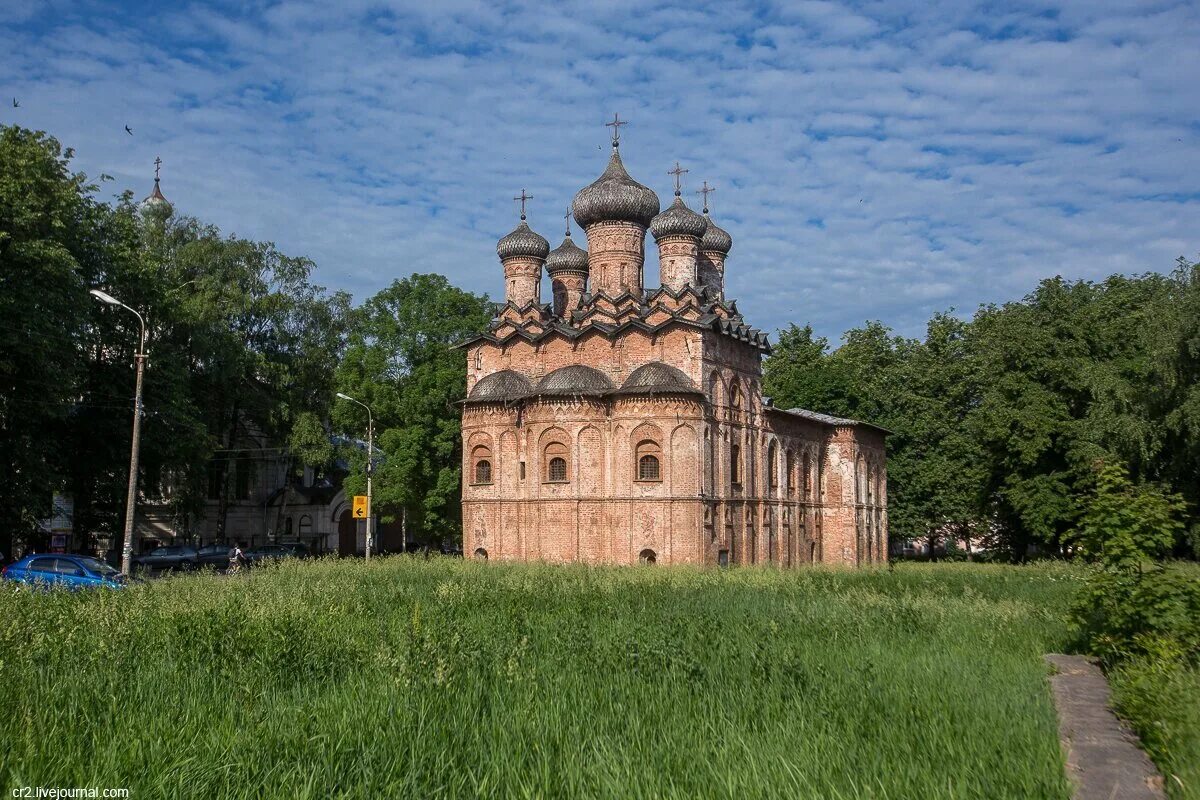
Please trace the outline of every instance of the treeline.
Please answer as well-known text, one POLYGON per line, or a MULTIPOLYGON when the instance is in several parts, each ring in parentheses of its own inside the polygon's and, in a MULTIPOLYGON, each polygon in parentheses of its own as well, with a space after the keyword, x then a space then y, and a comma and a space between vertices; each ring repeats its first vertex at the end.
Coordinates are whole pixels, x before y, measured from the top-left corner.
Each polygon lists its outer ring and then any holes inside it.
POLYGON ((836 350, 806 327, 785 330, 765 368, 764 390, 781 406, 800 406, 874 422, 895 431, 889 442, 889 518, 892 538, 921 538, 965 550, 972 540, 1019 558, 1033 552, 1064 554, 1076 548, 1075 535, 1104 467, 1117 468, 1149 495, 1164 491, 1182 496, 1181 523, 1171 549, 1178 555, 1196 556, 1200 533, 1200 267, 1181 258, 1171 275, 1112 276, 1101 283, 1048 278, 1021 301, 981 307, 969 322, 946 312, 932 316, 923 339, 901 338, 877 322, 847 332, 836 350))
POLYGON ((331 293, 312 282, 313 262, 281 253, 273 244, 224 235, 214 227, 165 207, 139 206, 128 191, 109 203, 96 199, 107 175, 94 182, 71 169, 72 152, 50 136, 16 127, 0 127, 0 462, 7 469, 0 485, 0 552, 12 554, 14 539, 30 541, 38 521, 49 517, 55 491, 73 497, 75 530, 89 536, 111 536, 123 527, 139 323, 132 313, 98 302, 88 290, 99 287, 145 316, 148 330, 140 477, 141 496, 169 508, 178 531, 187 531, 215 487, 220 498, 217 525, 222 532, 238 464, 264 456, 243 446, 249 433, 274 447, 287 446, 294 474, 307 465, 348 478, 351 492, 361 485, 365 456, 357 446, 335 449, 330 433, 365 440, 367 423, 357 406, 334 401, 341 390, 373 405, 381 450, 378 511, 391 518, 406 504, 413 533, 452 533, 457 515, 458 413, 452 402, 464 392, 465 368, 448 344, 487 323, 488 300, 453 289, 441 276, 416 276, 396 283, 357 309, 345 293, 331 293))
MULTIPOLYGON (((460 531, 459 400, 465 392, 465 357, 450 345, 485 327, 493 311, 487 298, 461 291, 439 275, 415 275, 395 282, 359 306, 312 283, 313 262, 284 254, 271 244, 239 238, 169 209, 139 207, 128 191, 109 203, 97 199, 99 184, 70 169, 72 153, 46 134, 0 126, 0 461, 8 470, 0 486, 0 551, 12 553, 12 537, 26 537, 48 516, 55 491, 73 496, 76 531, 109 536, 123 525, 138 322, 132 314, 97 302, 87 291, 98 286, 147 316, 149 335, 140 482, 143 496, 168 507, 185 532, 217 488, 219 527, 234 493, 235 467, 247 454, 239 443, 249 431, 289 453, 293 474, 309 465, 344 482, 350 494, 363 491, 365 455, 359 446, 334 447, 334 439, 365 439, 366 414, 358 405, 333 399, 341 391, 372 406, 378 448, 376 510, 387 520, 404 514, 414 537, 453 537, 460 531)), ((1013 554, 1068 551, 1101 464, 1121 467, 1136 486, 1182 494, 1185 525, 1174 541, 1176 554, 1195 554, 1200 534, 1200 267, 1181 260, 1171 275, 1115 276, 1101 283, 1047 280, 1023 301, 981 308, 969 322, 948 313, 933 316, 923 339, 904 339, 876 322, 848 332, 835 350, 808 328, 787 328, 766 363, 765 388, 777 403, 877 422, 895 432, 889 441, 890 524, 893 537, 985 543, 1013 554)))

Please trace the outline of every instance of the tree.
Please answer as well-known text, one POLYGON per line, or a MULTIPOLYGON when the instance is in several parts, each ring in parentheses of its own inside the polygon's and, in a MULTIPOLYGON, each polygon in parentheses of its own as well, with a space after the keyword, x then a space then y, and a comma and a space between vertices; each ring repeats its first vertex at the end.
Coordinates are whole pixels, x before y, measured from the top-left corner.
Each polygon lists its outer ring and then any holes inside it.
POLYGON ((35 521, 48 515, 52 492, 60 486, 64 465, 70 456, 62 432, 82 406, 78 392, 82 371, 81 348, 92 310, 81 266, 104 260, 107 243, 98 233, 109 211, 89 197, 95 188, 82 173, 70 172, 71 151, 43 133, 12 127, 0 127, 0 462, 6 465, 5 479, 0 486, 0 518, 6 519, 0 550, 11 555, 14 531, 23 538, 32 533, 35 521))
MULTIPOLYGON (((492 313, 488 298, 467 293, 451 285, 443 276, 417 274, 394 282, 356 310, 346 354, 336 373, 337 389, 369 405, 375 414, 377 441, 383 453, 376 473, 374 501, 386 522, 406 511, 409 530, 438 540, 461 534, 461 437, 460 410, 455 403, 465 397, 466 355, 451 346, 485 329, 492 313)), ((366 428, 366 413, 355 404, 343 403, 333 407, 334 427, 353 438, 363 438, 366 428)), ((346 480, 347 493, 362 493, 365 486, 365 456, 358 450, 351 457, 352 474, 346 480)))

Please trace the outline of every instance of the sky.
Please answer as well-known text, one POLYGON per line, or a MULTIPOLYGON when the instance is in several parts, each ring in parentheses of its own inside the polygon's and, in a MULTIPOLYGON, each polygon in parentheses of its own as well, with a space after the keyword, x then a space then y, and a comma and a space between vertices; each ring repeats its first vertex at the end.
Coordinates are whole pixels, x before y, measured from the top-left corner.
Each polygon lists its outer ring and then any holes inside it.
MULTIPOLYGON (((733 236, 726 287, 749 323, 767 331, 804 323, 836 343, 846 329, 877 319, 906 336, 920 336, 931 313, 1021 298, 1048 276, 1095 280, 1113 273, 1170 272, 1177 257, 1200 258, 1200 2, 1053 3, 892 0, 888 2, 566 2, 538 4, 441 0, 437 2, 133 3, 4 0, 0 10, 0 123, 45 130, 76 150, 76 169, 115 177, 102 191, 149 194, 155 157, 163 158, 162 190, 179 211, 316 261, 316 282, 352 292, 356 301, 413 272, 439 272, 464 289, 502 299, 503 279, 494 244, 518 222, 514 195, 528 191, 530 225, 557 246, 571 198, 605 169, 612 114, 627 119, 620 152, 632 176, 671 202, 674 161, 683 165, 685 200, 698 209, 701 180, 715 186, 711 216, 733 236)), ((647 275, 656 275, 657 253, 648 236, 647 275)))

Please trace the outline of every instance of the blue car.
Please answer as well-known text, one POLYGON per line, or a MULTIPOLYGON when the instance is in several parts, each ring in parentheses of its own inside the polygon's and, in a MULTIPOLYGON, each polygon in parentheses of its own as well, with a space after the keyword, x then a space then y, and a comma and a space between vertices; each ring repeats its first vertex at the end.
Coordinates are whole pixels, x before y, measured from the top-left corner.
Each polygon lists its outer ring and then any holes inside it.
POLYGON ((121 588, 127 584, 127 577, 109 565, 91 557, 75 555, 51 554, 34 554, 25 557, 5 568, 1 574, 4 580, 14 581, 46 588, 59 587, 74 590, 93 587, 121 588))

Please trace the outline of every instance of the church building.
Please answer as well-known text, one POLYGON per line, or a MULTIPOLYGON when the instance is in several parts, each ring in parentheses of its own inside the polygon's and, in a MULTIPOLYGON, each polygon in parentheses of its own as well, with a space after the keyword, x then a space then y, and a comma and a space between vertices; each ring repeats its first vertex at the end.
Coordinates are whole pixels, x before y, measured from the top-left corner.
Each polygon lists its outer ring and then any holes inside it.
POLYGON ((468 395, 462 404, 464 554, 481 559, 630 564, 871 564, 887 558, 886 429, 798 408, 776 408, 762 394, 762 358, 771 352, 766 334, 748 325, 724 289, 732 237, 709 217, 706 183, 702 215, 682 201, 677 164, 675 201, 663 211, 656 193, 630 177, 619 155, 621 121, 614 118, 611 158, 603 174, 574 197, 572 214, 586 236, 586 250, 574 243, 569 229, 556 249, 528 226, 523 204, 520 224, 496 245, 505 278, 505 300, 487 331, 466 342, 468 395), (645 257, 648 230, 658 247, 658 278, 647 280, 645 257), (545 305, 540 296, 543 268, 549 275, 553 298, 545 305))

